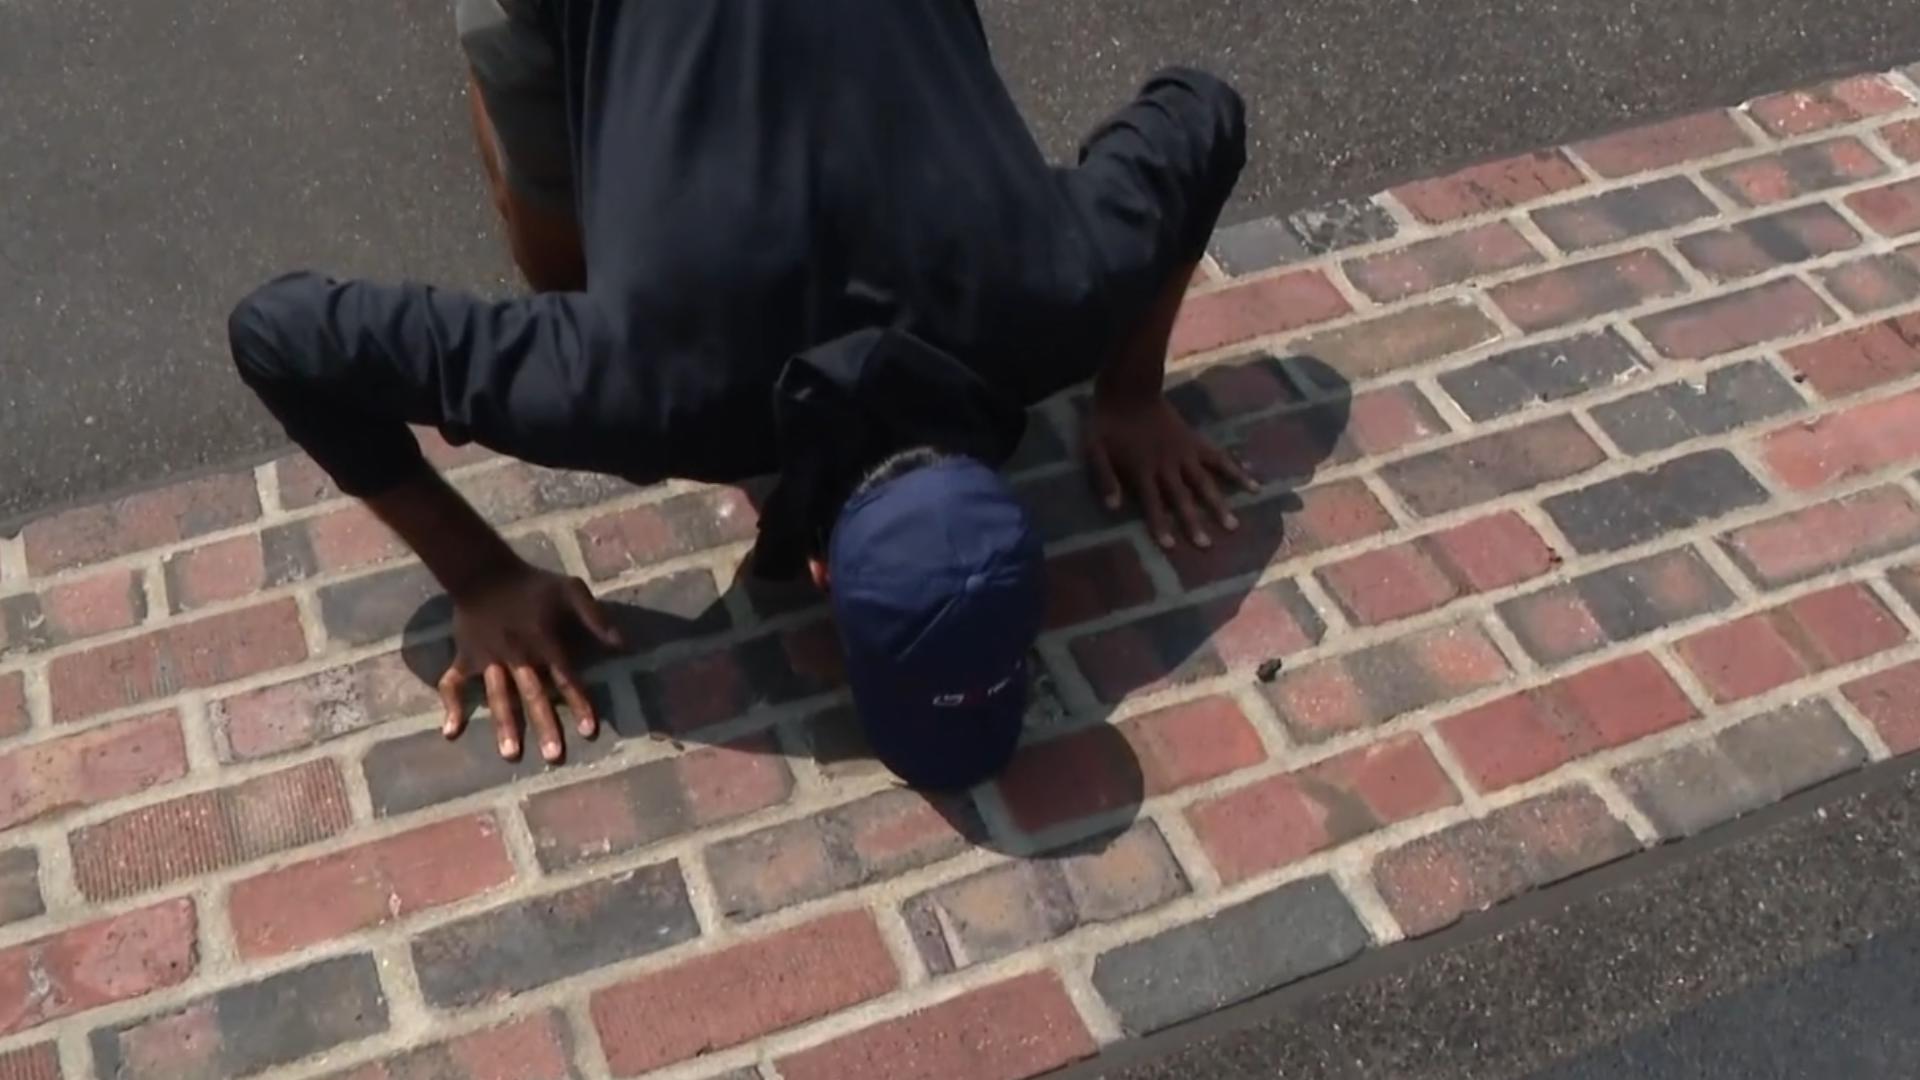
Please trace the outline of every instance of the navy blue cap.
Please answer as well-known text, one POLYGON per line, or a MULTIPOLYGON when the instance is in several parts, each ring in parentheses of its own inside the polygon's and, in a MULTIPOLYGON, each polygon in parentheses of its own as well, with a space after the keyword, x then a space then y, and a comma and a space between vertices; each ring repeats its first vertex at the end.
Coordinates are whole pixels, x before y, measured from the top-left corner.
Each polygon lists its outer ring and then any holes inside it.
POLYGON ((1044 619, 1045 581, 1042 545, 1024 507, 994 470, 975 458, 955 457, 929 464, 879 484, 849 500, 831 534, 828 556, 831 599, 845 654, 848 680, 869 743, 881 761, 912 786, 937 790, 967 787, 998 772, 1010 760, 1019 740, 1028 694, 1027 659, 1044 619))

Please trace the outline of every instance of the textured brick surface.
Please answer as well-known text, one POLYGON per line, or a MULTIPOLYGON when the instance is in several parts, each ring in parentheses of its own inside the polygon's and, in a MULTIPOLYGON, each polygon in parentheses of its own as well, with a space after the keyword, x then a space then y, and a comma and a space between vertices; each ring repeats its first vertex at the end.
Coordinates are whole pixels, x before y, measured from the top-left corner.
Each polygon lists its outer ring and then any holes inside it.
POLYGON ((968 792, 916 793, 894 783, 853 710, 831 605, 811 582, 762 582, 745 567, 768 484, 655 486, 528 465, 418 431, 426 458, 531 561, 590 581, 629 641, 627 655, 579 658, 603 732, 568 739, 566 761, 501 760, 485 708, 449 743, 434 682, 451 658, 450 601, 402 542, 300 456, 28 520, 0 549, 0 1030, 4 1080, 110 1077, 321 1076, 349 1080, 1028 1078, 1094 1053, 1102 1037, 1156 1030, 1313 974, 1387 938, 1419 935, 1662 839, 1689 835, 1886 756, 1920 752, 1920 503, 1920 109, 1907 71, 1859 75, 1220 229, 1175 325, 1166 388, 1174 412, 1245 463, 1261 487, 1229 495, 1241 529, 1162 550, 1130 505, 1103 507, 1078 460, 1092 389, 1038 403, 1006 471, 1047 547, 1046 607, 1022 741, 1005 773, 968 792))

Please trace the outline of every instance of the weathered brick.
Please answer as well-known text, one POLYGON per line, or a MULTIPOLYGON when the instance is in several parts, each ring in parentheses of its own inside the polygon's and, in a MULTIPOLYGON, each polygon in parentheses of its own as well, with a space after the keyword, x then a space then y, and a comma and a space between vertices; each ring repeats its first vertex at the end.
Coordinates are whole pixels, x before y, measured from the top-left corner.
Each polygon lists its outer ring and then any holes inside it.
POLYGON ((1816 417, 1772 433, 1761 442, 1761 456, 1774 475, 1787 487, 1800 490, 1828 485, 1855 478, 1920 457, 1920 391, 1914 391, 1816 417))
POLYGON ((1441 514, 1583 473, 1601 463, 1606 455, 1570 417, 1561 416, 1482 436, 1390 464, 1381 471, 1383 479, 1415 513, 1425 516, 1441 514))
POLYGON ((185 981, 197 969, 197 921, 192 900, 180 898, 81 925, 0 951, 0 1035, 10 1034, 94 1008, 138 997, 185 981))
MULTIPOLYGON (((138 569, 125 568, 100 572, 79 580, 47 588, 37 598, 21 597, 32 602, 29 615, 34 624, 25 640, 40 645, 64 644, 136 626, 148 615, 142 574, 138 569)), ((15 635, 0 628, 0 652, 6 652, 15 635)))
POLYGON ((869 912, 851 911, 828 916, 775 934, 739 944, 594 993, 589 1008, 613 1075, 635 1076, 700 1055, 724 1049, 830 1014, 893 990, 900 976, 869 912))
POLYGON ((186 540, 257 519, 260 509, 252 472, 218 474, 45 517, 29 523, 22 532, 29 572, 35 576, 186 540))
POLYGON ((1676 176, 1534 211, 1533 220, 1561 250, 1573 252, 1607 245, 1645 234, 1676 228, 1717 213, 1715 206, 1688 178, 1676 176))
POLYGON ((1796 278, 1785 278, 1736 293, 1697 302, 1644 317, 1635 324, 1663 356, 1676 359, 1701 359, 1735 351, 1772 340, 1802 334, 1836 321, 1837 315, 1803 282, 1796 278))
POLYGON ((1920 699, 1920 661, 1914 661, 1850 682, 1844 688, 1845 697, 1872 725, 1894 755, 1920 750, 1920 709, 1914 708, 1914 702, 1920 699))
POLYGON ((1494 222, 1345 263, 1344 271, 1357 289, 1377 301, 1388 302, 1540 262, 1542 257, 1524 237, 1506 222, 1494 222))
POLYGON ((1283 673, 1263 690, 1296 740, 1315 743, 1340 734, 1388 722, 1393 718, 1499 684, 1510 676, 1509 668, 1497 647, 1476 626, 1462 623, 1392 640, 1283 673))
POLYGON ((570 1060, 570 1037, 564 1019, 556 1012, 542 1012, 403 1052, 347 1071, 329 1074, 326 1080, 573 1080, 576 1076, 570 1060))
POLYGON ((49 1041, 0 1053, 0 1080, 63 1080, 56 1043, 49 1041))
POLYGON ((1413 383, 1366 391, 1351 398, 1283 412, 1241 426, 1230 436, 1228 447, 1256 479, 1263 483, 1302 483, 1310 480, 1319 470, 1349 464, 1369 456, 1383 454, 1447 432, 1447 426, 1413 383))
POLYGON ((24 675, 19 671, 0 673, 0 740, 24 733, 32 725, 24 685, 24 675))
POLYGON ((1920 373, 1920 315, 1902 315, 1786 350, 1782 356, 1824 398, 1840 398, 1920 373))
POLYGON ((1878 487, 1763 521, 1723 536, 1722 544, 1754 582, 1767 587, 1787 585, 1825 571, 1862 562, 1920 542, 1920 511, 1897 487, 1878 487))
POLYGON ((1050 544, 1122 526, 1138 519, 1138 509, 1130 505, 1117 510, 1108 510, 1095 492, 1088 478, 1077 471, 1068 471, 1027 480, 1015 486, 1015 491, 1029 512, 1034 527, 1044 541, 1050 544))
POLYGON ((305 845, 341 832, 351 824, 352 813, 342 779, 334 762, 321 759, 222 788, 190 794, 114 817, 74 832, 70 837, 75 884, 83 895, 94 901, 113 899, 305 845))
POLYGON ((291 553, 283 562, 295 562, 307 568, 307 573, 331 573, 368 567, 407 555, 408 549, 402 540, 363 505, 351 505, 267 531, 263 543, 265 547, 291 553))
POLYGON ((1773 94, 1748 103, 1745 107, 1749 114, 1772 134, 1781 137, 1800 136, 1910 107, 1913 103, 1891 80, 1882 75, 1859 75, 1808 89, 1773 94))
POLYGON ((221 990, 175 1010, 123 1024, 94 1029, 91 1038, 96 1074, 104 1080, 169 1080, 180 1077, 248 1076, 387 1031, 388 1009, 372 956, 363 953, 337 957, 221 990))
MULTIPOLYGON (((1298 402, 1301 398, 1279 359, 1268 353, 1259 354, 1215 363, 1177 375, 1170 381, 1166 393, 1167 399, 1191 425, 1204 426, 1266 410, 1277 405, 1298 402)), ((1076 401, 1082 412, 1091 406, 1091 398, 1076 401)), ((1066 460, 1064 448, 1059 460, 1066 460)))
MULTIPOLYGON (((339 490, 314 462, 301 453, 278 460, 275 466, 280 507, 290 510, 298 510, 342 496, 339 490)), ((457 471, 493 460, 494 454, 477 444, 451 445, 437 430, 415 427, 413 433, 427 461, 440 470, 457 471)))
POLYGON ((131 719, 61 738, 32 744, 0 755, 0 830, 140 792, 178 779, 189 770, 184 743, 177 717, 171 711, 131 719))
POLYGON ((1363 481, 1347 480, 1312 487, 1297 493, 1287 492, 1239 509, 1240 530, 1218 536, 1207 550, 1184 543, 1165 553, 1185 586, 1192 587, 1261 572, 1270 565, 1339 546, 1389 530, 1394 522, 1363 481))
POLYGON ((1884 236, 1893 237, 1902 236, 1920 229, 1920 180, 1910 179, 1855 193, 1847 197, 1846 203, 1868 226, 1884 236))
POLYGON ((1096 960, 1092 977, 1095 988, 1119 1016, 1128 1034, 1145 1034, 1258 995, 1342 963, 1373 943, 1370 935, 1333 879, 1323 876, 1292 883, 1227 908, 1207 917, 1110 950, 1096 960))
POLYGON ((1319 642, 1326 626, 1292 581, 1280 581, 1255 589, 1243 597, 1231 595, 1168 611, 1119 627, 1079 637, 1070 644, 1070 653, 1102 702, 1117 702, 1133 692, 1148 693, 1161 688, 1225 674, 1231 668, 1253 665, 1297 652, 1319 642))
POLYGON ((922 893, 903 904, 902 914, 930 971, 937 975, 984 963, 1058 937, 1081 926, 1123 918, 1157 906, 1189 892, 1187 882, 1158 829, 1151 821, 1140 821, 1121 834, 1032 859, 1010 861, 922 893))
POLYGON ((1829 292, 1850 310, 1858 314, 1866 314, 1907 305, 1920 297, 1920 245, 1911 245, 1893 253, 1869 255, 1820 272, 1820 279, 1829 292))
POLYGON ((1069 821, 1126 807, 1264 761, 1267 754, 1256 732, 1231 698, 1212 697, 1151 712, 1113 725, 1099 725, 1023 747, 999 780, 999 790, 1017 826, 1032 833, 1069 821))
POLYGON ((1436 609, 1459 597, 1528 580, 1552 568, 1552 553, 1524 521, 1506 512, 1335 563, 1318 572, 1319 579, 1354 622, 1368 626, 1436 609))
POLYGON ((37 853, 32 847, 0 849, 0 926, 36 917, 45 912, 44 900, 39 885, 39 863, 37 853))
POLYGON ((1048 592, 1045 625, 1048 629, 1059 629, 1150 602, 1155 596, 1155 587, 1145 571, 1135 546, 1125 538, 1051 558, 1047 565, 1048 592))
POLYGON ((1622 452, 1633 455, 1655 453, 1694 438, 1718 435, 1785 414, 1804 405, 1788 381, 1763 360, 1749 360, 1719 368, 1700 379, 1684 378, 1659 385, 1593 409, 1591 415, 1622 452))
POLYGON ((674 660, 634 676, 644 720, 651 730, 682 734, 742 716, 759 707, 789 703, 836 690, 845 681, 838 635, 831 621, 823 620, 674 660))
POLYGON ((666 560, 753 538, 757 528, 757 514, 744 493, 733 489, 713 489, 677 496, 659 502, 612 513, 589 521, 577 531, 582 553, 591 576, 597 581, 666 560))
POLYGON ((1351 307, 1322 271, 1297 271, 1190 295, 1183 304, 1172 335, 1169 352, 1174 358, 1204 352, 1262 337, 1289 332, 1347 314, 1351 307))
POLYGON ((1728 450, 1704 450, 1668 461, 1646 471, 1626 474, 1544 499, 1542 506, 1576 550, 1587 554, 1617 551, 1768 501, 1769 493, 1728 450))
MULTIPOLYGON (((652 578, 632 586, 605 592, 599 597, 603 608, 623 635, 627 652, 644 653, 662 646, 721 633, 733 626, 733 619, 722 602, 711 571, 700 567, 652 578)), ((810 581, 804 604, 793 597, 782 611, 763 614, 787 613, 801 610, 819 599, 810 581)), ((756 607, 770 600, 765 592, 759 592, 756 607)))
POLYGON ((1693 835, 1864 764, 1868 756, 1842 720, 1825 701, 1812 700, 1786 706, 1739 723, 1708 740, 1693 743, 1617 770, 1613 777, 1664 838, 1679 838, 1693 835))
POLYGON ((961 1076, 973 1080, 1017 1080, 1042 1074, 1096 1052, 1096 1045, 1056 975, 1050 972, 1037 972, 1008 979, 779 1059, 776 1066, 784 1080, 947 1080, 961 1076))
POLYGON ((1604 177, 1615 178, 1714 156, 1750 145, 1750 141, 1726 111, 1712 110, 1646 125, 1575 144, 1573 150, 1604 177))
POLYGON ((1907 636, 1901 625, 1868 590, 1856 583, 1835 587, 1741 619, 1705 630, 1679 642, 1676 650, 1717 701, 1728 702, 1755 696, 1803 677, 1869 656, 1904 642, 1907 636))
MULTIPOLYGON (((394 816, 511 783, 516 779, 541 775, 553 768, 536 754, 524 753, 511 762, 500 757, 491 722, 484 716, 474 719, 459 739, 449 742, 435 726, 373 745, 361 762, 376 816, 394 816)), ((566 745, 566 761, 571 765, 589 765, 617 753, 622 732, 605 687, 598 686, 588 689, 603 727, 596 739, 570 737, 566 745)))
POLYGON ((503 998, 610 964, 650 954, 699 936, 700 931, 677 863, 666 862, 594 880, 564 890, 516 901, 434 928, 414 937, 410 948, 424 999, 436 1007, 465 1006, 503 998))
POLYGON ((1441 300, 1339 328, 1323 331, 1293 343, 1293 351, 1350 381, 1386 375, 1465 351, 1499 338, 1500 328, 1469 299, 1441 300))
POLYGON ((1390 213, 1370 199, 1348 199, 1303 209, 1283 217, 1271 216, 1216 230, 1209 250, 1227 273, 1236 276, 1254 273, 1353 246, 1388 239, 1395 235, 1398 227, 1390 213))
POLYGON ((1490 792, 1534 778, 1576 758, 1634 741, 1697 717, 1685 694, 1652 656, 1641 654, 1610 662, 1547 685, 1504 698, 1440 721, 1436 726, 1478 790, 1490 792))
POLYGON ((252 595, 266 588, 281 585, 305 576, 299 565, 280 566, 269 572, 261 533, 249 533, 205 544, 179 552, 167 558, 162 566, 169 604, 173 612, 182 613, 252 595))
POLYGON ((1409 733, 1381 743, 1359 748, 1297 772, 1273 777, 1200 802, 1188 809, 1187 818, 1224 882, 1234 883, 1343 843, 1390 824, 1458 803, 1457 792, 1419 736, 1409 733))
POLYGON ((203 689, 305 659, 307 650, 295 603, 289 598, 251 608, 173 625, 144 635, 57 657, 50 663, 47 673, 55 722, 79 720, 98 713, 159 698, 185 690, 203 689))
MULTIPOLYGON (((402 717, 432 712, 440 705, 435 689, 412 671, 400 653, 391 653, 222 699, 209 706, 208 715, 217 753, 224 762, 249 761, 314 745, 402 717)), ((437 669, 444 665, 437 656, 431 666, 437 669)))
POLYGON ((792 776, 769 738, 755 737, 722 747, 708 747, 528 797, 522 804, 542 868, 552 871, 645 847, 662 840, 783 803, 792 791, 792 776))
POLYGON ((1507 351, 1440 376, 1440 384, 1473 420, 1486 421, 1542 403, 1562 400, 1596 389, 1614 386, 1645 372, 1633 349, 1611 329, 1507 351))
MULTIPOLYGON (((434 576, 421 564, 406 564, 322 587, 318 593, 321 620, 331 640, 350 645, 370 644, 409 631, 422 631, 450 623, 453 609, 434 576)), ((529 563, 557 573, 563 567, 550 539, 541 534, 512 540, 512 548, 529 563)))
POLYGON ((1678 622, 1723 609, 1734 601, 1731 591, 1696 553, 1683 547, 1585 574, 1568 582, 1499 604, 1497 609, 1529 654, 1543 664, 1552 665, 1593 651, 1607 644, 1625 642, 1678 622))
POLYGON ((1629 854, 1638 847, 1630 830, 1612 817, 1599 797, 1586 788, 1568 788, 1496 810, 1484 818, 1467 821, 1419 839, 1377 858, 1374 869, 1375 885, 1407 935, 1417 937, 1445 927, 1465 915, 1629 854))
POLYGON ((1876 177, 1884 173, 1884 166, 1858 139, 1847 137, 1793 147, 1775 154, 1752 158, 1708 171, 1706 178, 1744 206, 1763 206, 1796 198, 1807 194, 1876 177))
POLYGON ((1557 150, 1546 150, 1473 166, 1440 178, 1413 182, 1393 189, 1389 193, 1424 223, 1439 224, 1491 211, 1516 207, 1584 184, 1582 174, 1557 150))
POLYGON ((1835 210, 1823 204, 1811 204, 1752 219, 1725 228, 1696 233, 1679 240, 1676 245, 1681 255, 1716 281, 1733 281, 1753 276, 1769 270, 1843 251, 1858 245, 1862 238, 1835 210))
POLYGON ((1475 519, 1428 535, 1424 542, 1438 561, 1458 583, 1472 592, 1487 592, 1536 578, 1559 564, 1559 557, 1517 513, 1506 511, 1475 519))
POLYGON ((1889 124, 1879 129, 1879 136, 1895 154, 1906 161, 1920 161, 1920 120, 1903 120, 1889 124))
POLYGON ((772 826, 709 846, 705 860, 724 913, 743 922, 785 907, 880 880, 951 857, 985 834, 973 805, 960 796, 929 796, 902 789, 884 792, 804 818, 772 826))
POLYGON ((440 822, 321 857, 277 869, 237 882, 228 893, 228 909, 241 955, 248 958, 276 955, 479 895, 511 880, 515 873, 493 816, 481 814, 440 822))

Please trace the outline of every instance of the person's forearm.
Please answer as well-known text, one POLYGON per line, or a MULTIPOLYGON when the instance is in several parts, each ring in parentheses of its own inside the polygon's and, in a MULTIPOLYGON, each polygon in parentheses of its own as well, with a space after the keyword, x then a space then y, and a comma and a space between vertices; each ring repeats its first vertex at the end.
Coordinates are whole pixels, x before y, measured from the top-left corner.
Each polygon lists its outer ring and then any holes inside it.
POLYGON ((425 469, 397 485, 363 500, 372 512, 414 550, 442 586, 456 600, 502 572, 519 566, 522 561, 502 537, 439 474, 425 469))
POLYGON ((1123 340, 1120 347, 1095 377, 1095 396, 1097 401, 1122 406, 1143 404, 1157 399, 1162 391, 1168 349, 1173 327, 1195 268, 1188 266, 1180 269, 1163 289, 1136 329, 1123 340))

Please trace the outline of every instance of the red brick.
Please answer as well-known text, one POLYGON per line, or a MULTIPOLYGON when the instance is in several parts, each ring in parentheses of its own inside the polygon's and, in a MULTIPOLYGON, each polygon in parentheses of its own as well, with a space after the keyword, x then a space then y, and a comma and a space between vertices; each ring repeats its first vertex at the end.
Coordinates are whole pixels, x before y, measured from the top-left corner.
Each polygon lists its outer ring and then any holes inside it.
POLYGON ((1154 585, 1142 566, 1137 550, 1131 542, 1123 539, 1057 556, 1049 560, 1047 567, 1048 594, 1045 627, 1057 629, 1098 618, 1152 601, 1155 595, 1154 585))
POLYGON ((1920 230, 1920 180, 1907 180, 1853 194, 1847 198, 1847 204, 1873 229, 1885 236, 1900 236, 1920 230))
POLYGON ((1893 754, 1904 754, 1920 750, 1920 710, 1915 704, 1920 698, 1920 661, 1915 661, 1848 683, 1844 689, 1845 696, 1875 728, 1893 754))
MULTIPOLYGON (((302 455, 293 455, 276 463, 280 506, 286 509, 297 510, 340 496, 340 492, 312 460, 302 455)), ((413 433, 429 463, 442 470, 458 470, 492 460, 494 455, 483 447, 472 443, 457 447, 450 444, 435 430, 415 426, 413 433)))
POLYGON ((1910 107, 1914 103, 1884 75, 1862 75, 1840 80, 1810 89, 1785 92, 1761 98, 1748 104, 1748 112, 1773 135, 1787 137, 1804 135, 1910 107))
POLYGON ((1263 761, 1267 754, 1256 732, 1231 698, 1208 698, 1135 717, 1114 726, 1103 725, 1023 747, 999 781, 1000 792, 1017 825, 1025 831, 1037 832, 1065 822, 1126 807, 1263 761))
POLYGON ((409 551, 403 541, 363 506, 353 505, 308 519, 298 526, 312 555, 315 572, 324 573, 361 568, 403 556, 409 551))
POLYGON ((594 993, 589 1006, 613 1075, 632 1076, 756 1039, 841 1010, 891 991, 900 983, 895 965, 869 913, 863 910, 831 915, 776 934, 734 946, 594 993))
POLYGON ((1216 349, 1261 337, 1288 332, 1347 314, 1351 307, 1321 271, 1294 271, 1186 297, 1173 331, 1169 352, 1175 358, 1216 349))
POLYGON ((1920 161, 1920 120, 1905 120, 1889 124, 1879 130, 1882 139, 1895 154, 1907 161, 1920 161))
POLYGON ((1798 636, 1797 641, 1806 656, 1824 669, 1856 661, 1894 647, 1908 639, 1905 629, 1870 590, 1861 585, 1849 584, 1824 590, 1801 597, 1785 605, 1785 612, 1798 636))
POLYGON ((1786 278, 1736 293, 1705 300, 1642 318, 1635 324, 1663 356, 1680 359, 1698 359, 1724 354, 1774 339, 1802 334, 1835 321, 1836 316, 1808 285, 1795 278, 1786 278))
POLYGON ((1666 260, 1653 251, 1641 250, 1558 268, 1491 288, 1488 295, 1523 330, 1535 332, 1634 307, 1685 291, 1684 281, 1666 260))
POLYGON ((1579 186, 1585 182, 1579 171, 1557 150, 1547 150, 1474 166, 1441 178, 1413 182, 1393 189, 1390 193, 1422 221, 1435 225, 1487 212, 1515 207, 1579 186))
POLYGON ((1749 698, 1808 675, 1864 658, 1903 643, 1907 636, 1901 625, 1867 589, 1854 583, 1810 594, 1789 603, 1695 635, 1678 643, 1678 651, 1718 702, 1727 702, 1749 698))
POLYGON ((146 602, 141 572, 130 568, 103 572, 77 581, 48 588, 41 596, 41 609, 57 641, 68 642, 131 627, 138 624, 146 615, 146 602))
POLYGON ((1813 672, 1781 633, 1782 628, 1766 614, 1758 614, 1701 632, 1678 643, 1677 652, 1718 703, 1746 699, 1793 681, 1813 672))
POLYGON ((1880 487, 1783 515, 1734 531, 1722 543, 1755 581, 1764 586, 1775 587, 1797 581, 1829 569, 1858 563, 1920 542, 1920 513, 1904 493, 1894 487, 1880 487))
POLYGON ((435 711, 439 703, 437 692, 410 669, 400 653, 391 653, 215 701, 208 710, 216 751, 223 762, 250 761, 314 745, 402 717, 435 711))
POLYGON ((58 739, 40 742, 0 755, 0 829, 7 829, 74 809, 102 803, 176 780, 187 773, 188 764, 178 719, 170 712, 132 719, 58 739))
POLYGON ((1485 818, 1466 821, 1381 855, 1373 866, 1376 885, 1391 912, 1409 937, 1420 936, 1448 925, 1464 915, 1629 854, 1638 847, 1630 830, 1613 818, 1597 795, 1583 788, 1567 788, 1494 811, 1485 818))
POLYGON ((352 823, 352 810, 336 763, 322 759, 218 789, 194 793, 125 814, 79 829, 70 836, 75 883, 83 895, 94 902, 121 897, 311 843, 339 833, 352 823))
POLYGON ((0 740, 25 732, 30 727, 30 718, 25 694, 24 677, 20 671, 0 673, 0 740))
POLYGON ((21 1047, 11 1051, 0 1052, 0 1080, 62 1080, 63 1076, 56 1045, 51 1041, 35 1045, 21 1047))
POLYGON ((180 898, 89 923, 0 952, 0 1037, 94 1008, 139 997, 184 981, 197 968, 196 919, 192 900, 180 898))
POLYGON ((635 679, 644 719, 654 728, 678 735, 737 717, 761 706, 781 704, 836 690, 844 681, 837 632, 830 620, 821 620, 671 661, 654 670, 641 672, 635 679))
POLYGON ((1403 385, 1364 392, 1343 403, 1288 411, 1240 427, 1233 450, 1257 479, 1263 482, 1307 481, 1321 468, 1349 464, 1367 456, 1383 454, 1448 431, 1445 424, 1415 386, 1403 385))
POLYGON ((669 559, 752 538, 757 531, 757 514, 745 494, 735 489, 713 489, 684 495, 595 518, 578 529, 579 542, 590 574, 598 581, 669 559))
POLYGON ((1851 311, 1864 314, 1905 306, 1920 298, 1920 243, 1890 253, 1869 255, 1820 272, 1820 279, 1830 292, 1851 311))
POLYGON ((1692 719, 1697 715, 1690 702, 1657 661, 1646 655, 1636 655, 1601 665, 1551 683, 1442 720, 1436 726, 1479 790, 1489 792, 1531 779, 1578 757, 1631 742, 1692 719))
POLYGON ((1774 474, 1789 488, 1803 490, 1853 479, 1887 467, 1905 464, 1920 456, 1920 390, 1856 406, 1783 429, 1766 437, 1761 444, 1762 457, 1774 474))
POLYGON ((1223 881, 1230 884, 1295 861, 1317 851, 1343 843, 1387 825, 1456 803, 1459 797, 1420 737, 1411 734, 1348 752, 1304 770, 1271 778, 1195 804, 1186 815, 1223 881))
POLYGON ((1350 261, 1345 266, 1346 275, 1362 293, 1384 303, 1540 262, 1542 257, 1525 238, 1507 222, 1493 222, 1457 233, 1419 242, 1400 249, 1350 261))
POLYGON ((268 576, 260 534, 250 533, 203 545, 171 556, 164 565, 170 603, 174 612, 183 612, 251 595, 268 586, 268 576))
POLYGON ((1377 625, 1435 609, 1463 595, 1460 589, 1435 563, 1416 540, 1371 552, 1325 567, 1317 576, 1354 622, 1363 625, 1377 625))
POLYGON ((149 634, 56 658, 48 667, 54 721, 67 722, 186 690, 202 689, 302 660, 308 655, 295 601, 286 599, 248 609, 167 627, 149 634))
POLYGON ((544 1012, 413 1049, 342 1073, 330 1074, 326 1080, 572 1080, 577 1075, 571 1065, 570 1037, 564 1020, 555 1012, 544 1012))
POLYGON ((1838 398, 1920 373, 1920 315, 1904 315, 1838 334, 1784 351, 1783 358, 1825 398, 1838 398))
POLYGON ((1441 565, 1472 592, 1490 591, 1532 579, 1548 572, 1559 563, 1558 556, 1526 521, 1514 512, 1506 511, 1484 517, 1432 534, 1428 541, 1441 565))
POLYGON ((1880 161, 1859 140, 1849 137, 1793 147, 1775 154, 1749 159, 1709 171, 1707 178, 1746 206, 1762 206, 1793 199, 1810 193, 1873 178, 1886 171, 1880 161))
POLYGON ((1615 244, 1633 237, 1673 229, 1718 213, 1718 209, 1687 176, 1672 176, 1648 183, 1607 191, 1595 196, 1536 210, 1532 215, 1534 221, 1561 250, 1573 252, 1615 244))
POLYGON ((1606 455, 1571 417, 1557 416, 1459 442, 1388 465, 1382 472, 1387 483, 1414 512, 1423 516, 1434 516, 1576 475, 1600 464, 1606 455))
POLYGON ((1263 689, 1293 736, 1302 742, 1316 742, 1390 720, 1500 683, 1511 675, 1502 654, 1476 625, 1447 626, 1375 645, 1287 672, 1263 689))
POLYGON ((276 955, 476 896, 513 879, 514 871, 495 820, 487 813, 437 823, 242 880, 233 885, 227 902, 241 956, 249 959, 276 955))
POLYGON ((1749 141, 1727 112, 1715 110, 1643 126, 1575 144, 1573 150, 1604 177, 1615 178, 1721 154, 1749 145, 1749 141))
POLYGON ((1363 481, 1347 480, 1311 487, 1292 496, 1274 498, 1240 509, 1241 527, 1238 531, 1217 536, 1209 550, 1183 544, 1166 553, 1184 585, 1191 587, 1259 572, 1273 564, 1339 546, 1387 531, 1394 522, 1363 481))
POLYGON ((1448 428, 1415 386, 1409 384, 1364 392, 1354 397, 1349 406, 1345 438, 1361 456, 1382 455, 1447 432, 1448 428))
POLYGON ((1701 232, 1680 239, 1676 245, 1682 256, 1717 281, 1732 281, 1757 275, 1770 270, 1846 250, 1858 245, 1863 238, 1832 208, 1822 203, 1789 209, 1720 229, 1701 232))
POLYGON ((1068 647, 1075 661, 1102 702, 1116 702, 1133 693, 1148 693, 1161 688, 1225 674, 1231 667, 1248 666, 1295 653, 1316 643, 1324 632, 1324 623, 1292 582, 1282 580, 1241 595, 1229 595, 1146 617, 1130 624, 1077 637, 1068 647))
POLYGON ((777 1060, 777 1067, 785 1080, 1014 1080, 1035 1076, 1093 1054, 1097 1047, 1055 974, 1041 972, 1011 978, 777 1060))
POLYGON ((23 532, 29 573, 39 575, 173 543, 256 520, 260 511, 252 473, 242 472, 217 475, 129 496, 105 504, 81 508, 42 518, 27 525, 23 532))

